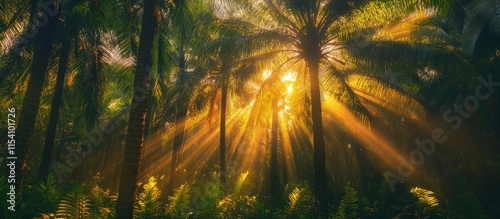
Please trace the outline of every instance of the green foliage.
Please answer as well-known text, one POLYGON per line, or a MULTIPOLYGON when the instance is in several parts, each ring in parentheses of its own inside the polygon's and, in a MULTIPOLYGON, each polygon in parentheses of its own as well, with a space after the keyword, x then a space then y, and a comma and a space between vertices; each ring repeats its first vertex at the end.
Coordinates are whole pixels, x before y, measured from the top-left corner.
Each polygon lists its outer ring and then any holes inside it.
POLYGON ((258 205, 256 196, 241 195, 238 196, 234 195, 229 195, 222 199, 218 204, 220 214, 220 218, 255 218, 262 213, 258 211, 258 205))
POLYGON ((269 212, 262 208, 263 207, 257 200, 257 196, 252 196, 246 195, 241 192, 244 187, 245 182, 249 173, 248 171, 240 174, 236 181, 233 189, 233 193, 228 195, 221 200, 217 206, 219 210, 221 218, 265 218, 266 216, 270 216, 269 212))
POLYGON ((30 208, 27 208, 27 205, 22 203, 18 206, 19 200, 18 194, 16 194, 16 204, 15 211, 8 210, 8 209, 10 205, 7 201, 8 200, 10 196, 6 194, 10 192, 10 185, 8 182, 7 178, 3 175, 1 176, 0 177, 0 191, 2 195, 0 196, 0 200, 1 202, 0 207, 2 208, 0 211, 0 218, 28 218, 32 211, 30 208), (20 205, 20 210, 19 208, 20 205))
POLYGON ((135 214, 136 218, 142 218, 146 219, 151 218, 159 218, 163 212, 162 208, 162 204, 159 199, 161 193, 157 186, 157 181, 155 177, 150 177, 147 183, 143 186, 143 190, 138 197, 136 202, 135 209, 135 214))
POLYGON ((434 197, 434 192, 418 187, 414 187, 409 191, 418 197, 419 201, 431 207, 435 207, 438 206, 439 202, 435 196, 434 197))
POLYGON ((241 174, 240 175, 236 181, 234 188, 233 194, 236 196, 238 196, 240 193, 244 183, 249 173, 247 170, 246 172, 245 172, 241 174))
POLYGON ((220 214, 220 208, 218 208, 219 201, 224 198, 224 191, 220 184, 218 180, 207 180, 196 185, 192 192, 193 218, 217 218, 220 214))
POLYGON ((361 211, 361 218, 369 217, 372 218, 448 218, 447 210, 438 205, 439 202, 435 196, 433 191, 417 187, 411 189, 399 188, 394 192, 385 187, 381 187, 378 192, 374 193, 369 197, 372 201, 372 204, 366 199, 361 199, 360 203, 361 211))
POLYGON ((69 191, 67 195, 61 200, 56 213, 56 218, 79 219, 85 219, 90 218, 90 201, 84 193, 83 187, 80 185, 76 185, 73 189, 69 191))
POLYGON ((168 215, 172 218, 186 218, 189 213, 191 201, 190 194, 190 189, 189 185, 185 184, 183 184, 177 189, 175 191, 173 196, 169 197, 169 203, 166 208, 167 214, 168 215))
POLYGON ((47 178, 46 182, 42 182, 37 185, 33 187, 27 186, 26 191, 26 197, 29 203, 30 208, 32 208, 36 213, 55 212, 57 209, 61 196, 59 186, 56 179, 51 173, 47 178))
POLYGON ((114 210, 116 203, 117 197, 116 195, 112 195, 109 190, 105 190, 100 187, 96 185, 90 190, 91 194, 90 198, 91 214, 93 217, 104 218, 113 218, 114 214, 114 210))
POLYGON ((300 185, 296 187, 289 193, 286 207, 281 211, 277 213, 277 217, 282 218, 311 218, 313 214, 314 197, 310 189, 307 185, 300 185))
POLYGON ((332 218, 339 219, 358 218, 359 217, 358 213, 359 209, 357 194, 355 190, 354 190, 349 184, 344 187, 345 193, 343 197, 342 197, 336 213, 332 216, 334 217, 332 218))
POLYGON ((466 190, 460 193, 457 199, 450 202, 450 217, 460 219, 472 218, 483 219, 489 218, 485 213, 482 206, 475 196, 473 192, 469 190, 466 190))

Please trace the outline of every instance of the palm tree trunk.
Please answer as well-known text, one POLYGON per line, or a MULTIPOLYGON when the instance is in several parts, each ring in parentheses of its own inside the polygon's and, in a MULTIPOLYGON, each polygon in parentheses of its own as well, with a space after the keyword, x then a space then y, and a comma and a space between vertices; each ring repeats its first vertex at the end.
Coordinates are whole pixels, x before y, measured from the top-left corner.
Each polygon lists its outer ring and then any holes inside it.
POLYGON ((225 132, 226 126, 226 117, 227 101, 227 97, 228 89, 227 80, 224 80, 222 85, 221 110, 220 133, 220 150, 219 148, 220 156, 220 179, 223 185, 224 183, 225 185, 227 179, 226 166, 225 159, 226 155, 226 136, 225 138, 226 130, 225 132))
POLYGON ((273 98, 272 103, 272 116, 271 139, 271 145, 270 172, 270 193, 274 200, 276 201, 277 196, 278 192, 278 182, 277 159, 278 137, 278 100, 277 98, 273 98))
POLYGON ((328 198, 327 194, 328 190, 328 186, 326 173, 325 156, 324 133, 322 121, 322 112, 320 92, 319 81, 319 59, 315 59, 307 63, 309 68, 311 93, 312 120, 313 124, 314 162, 314 188, 315 196, 319 204, 319 212, 318 218, 327 218, 328 214, 328 198))
POLYGON ((116 218, 125 219, 132 219, 134 211, 134 204, 138 178, 141 156, 141 150, 144 143, 144 136, 145 118, 147 113, 148 101, 147 97, 149 86, 149 81, 144 85, 145 78, 149 80, 149 70, 152 64, 152 56, 153 42, 157 27, 158 21, 155 15, 156 0, 144 1, 144 6, 142 22, 142 28, 140 38, 136 71, 134 79, 134 93, 131 105, 130 117, 129 117, 125 148, 122 166, 119 190, 119 194, 117 202, 116 213, 116 218))
POLYGON ((47 129, 45 141, 45 145, 43 150, 41 162, 39 170, 39 181, 45 181, 48 175, 51 158, 53 149, 60 109, 64 84, 70 49, 69 50, 70 45, 68 39, 63 39, 63 42, 61 46, 61 54, 59 60, 58 72, 56 82, 54 93, 51 105, 51 110, 48 124, 47 129))
POLYGON ((154 93, 153 95, 155 84, 154 82, 153 84, 152 82, 150 91, 148 95, 148 108, 146 117, 144 133, 144 137, 145 139, 149 136, 150 132, 151 125, 154 113, 153 110, 155 105, 153 100, 154 98, 154 93))
POLYGON ((49 20, 47 24, 39 29, 38 35, 36 37, 36 46, 33 57, 33 60, 30 72, 30 76, 27 89, 20 114, 16 138, 17 142, 17 156, 20 160, 16 161, 16 170, 20 172, 16 175, 15 185, 19 192, 18 194, 22 197, 22 189, 24 181, 30 144, 30 139, 33 133, 35 123, 40 103, 41 96, 47 70, 52 49, 52 45, 54 38, 54 34, 59 18, 60 14, 59 12, 53 17, 48 17, 49 20))

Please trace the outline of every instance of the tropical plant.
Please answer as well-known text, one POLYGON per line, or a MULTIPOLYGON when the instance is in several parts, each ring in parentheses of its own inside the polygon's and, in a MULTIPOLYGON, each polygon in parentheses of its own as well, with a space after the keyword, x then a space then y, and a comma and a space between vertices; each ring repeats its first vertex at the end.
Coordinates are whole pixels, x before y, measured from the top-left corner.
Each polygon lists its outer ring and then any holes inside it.
POLYGON ((306 2, 298 1, 270 1, 255 2, 248 7, 259 13, 252 13, 252 17, 244 17, 245 21, 239 21, 240 25, 254 28, 253 34, 246 35, 246 42, 254 47, 261 47, 268 51, 275 51, 288 55, 288 59, 279 64, 285 65, 289 62, 304 62, 308 69, 311 97, 311 112, 313 132, 313 158, 315 173, 314 182, 314 189, 320 210, 318 217, 326 217, 328 206, 327 186, 328 178, 326 174, 325 159, 325 149, 320 87, 320 66, 324 66, 330 73, 339 77, 337 65, 345 63, 340 59, 339 50, 345 48, 347 43, 339 42, 343 34, 349 34, 349 31, 343 30, 341 24, 345 23, 345 15, 354 12, 363 13, 356 10, 357 6, 351 6, 345 1, 310 1, 306 2))
POLYGON ((314 213, 313 207, 314 201, 314 197, 307 185, 299 185, 296 187, 294 187, 288 195, 287 204, 285 208, 279 213, 278 218, 305 218, 312 217, 314 213))
POLYGON ((150 177, 148 183, 144 184, 142 192, 138 195, 137 202, 135 206, 135 217, 140 218, 159 218, 163 213, 163 209, 162 204, 159 200, 161 193, 157 187, 157 181, 155 177, 150 177))
POLYGON ((359 208, 357 196, 356 192, 349 184, 344 187, 345 193, 343 197, 341 199, 337 211, 333 217, 333 218, 338 219, 354 218, 358 218, 359 216, 358 212, 359 208))
POLYGON ((190 186, 186 184, 182 184, 179 188, 175 190, 175 192, 173 196, 169 197, 169 203, 166 208, 167 214, 168 215, 172 218, 177 218, 175 217, 183 218, 187 217, 191 212, 190 213, 191 198, 191 194, 190 186))
POLYGON ((90 218, 90 202, 87 195, 84 194, 84 187, 77 185, 68 192, 64 198, 62 198, 57 209, 56 216, 58 218, 70 218, 81 219, 90 218))
POLYGON ((61 186, 57 182, 55 176, 51 174, 46 179, 46 181, 41 181, 38 185, 31 187, 27 189, 26 195, 29 201, 29 205, 33 210, 36 213, 56 212, 59 202, 60 198, 61 200, 61 195, 58 187, 61 186))
MULTIPOLYGON (((17 129, 19 134, 17 137, 18 157, 20 157, 20 161, 16 162, 16 167, 19 171, 16 177, 16 188, 22 196, 22 189, 25 178, 28 154, 31 144, 30 140, 34 130, 35 122, 40 104, 40 100, 50 60, 53 44, 55 31, 58 24, 60 13, 60 5, 54 5, 56 14, 47 18, 47 24, 39 29, 35 37, 36 45, 33 55, 33 60, 30 69, 30 75, 28 85, 22 106, 17 129)), ((41 13, 47 15, 43 12, 36 6, 36 1, 32 1, 31 15, 41 13)), ((40 22, 38 16, 31 21, 33 22, 40 22)))
POLYGON ((130 115, 128 124, 127 135, 125 143, 125 149, 122 166, 119 194, 117 202, 116 215, 117 218, 132 218, 136 191, 137 187, 137 179, 139 171, 139 166, 141 158, 141 150, 144 143, 144 122, 147 111, 148 102, 147 97, 149 86, 150 70, 152 62, 152 53, 154 37, 157 29, 158 19, 155 15, 157 8, 157 1, 145 1, 142 21, 142 25, 135 76, 134 79, 134 94, 132 99, 130 115))

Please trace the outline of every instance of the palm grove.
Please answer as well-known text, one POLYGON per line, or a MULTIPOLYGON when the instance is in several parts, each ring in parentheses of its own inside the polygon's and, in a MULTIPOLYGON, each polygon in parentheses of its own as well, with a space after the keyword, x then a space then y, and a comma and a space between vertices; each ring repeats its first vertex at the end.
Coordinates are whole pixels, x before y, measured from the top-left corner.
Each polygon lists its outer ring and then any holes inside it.
MULTIPOLYGON (((7 197, 2 199, 1 217, 8 218, 188 218, 382 218, 395 217, 492 218, 500 215, 498 182, 500 122, 499 72, 500 68, 500 2, 493 0, 434 0, 390 1, 294 0, 226 1, 146 0, 142 1, 98 0, 39 1, 1 1, 0 70, 2 118, 6 118, 10 108, 16 108, 16 212, 7 210, 7 197), (424 155, 418 142, 435 136, 436 127, 446 139, 435 144, 435 150, 424 155)), ((6 173, 0 183, 3 195, 10 191, 6 173)), ((7 119, 2 119, 0 129, 7 134, 7 119)), ((1 157, 2 166, 7 167, 6 155, 1 157)), ((2 144, 2 151, 7 152, 7 144, 2 144)), ((8 142, 4 133, 1 142, 8 142)))

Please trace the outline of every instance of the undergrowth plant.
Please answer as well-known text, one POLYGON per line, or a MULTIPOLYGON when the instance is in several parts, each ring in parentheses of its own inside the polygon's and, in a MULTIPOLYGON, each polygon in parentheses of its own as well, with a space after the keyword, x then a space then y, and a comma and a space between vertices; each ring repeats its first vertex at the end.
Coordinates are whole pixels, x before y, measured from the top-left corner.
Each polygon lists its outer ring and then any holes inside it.
POLYGON ((66 194, 66 196, 62 198, 57 209, 56 216, 58 218, 84 219, 91 218, 90 213, 90 201, 88 197, 84 192, 84 187, 76 183, 76 186, 66 194))
POLYGON ((337 219, 341 219, 358 218, 359 216, 358 212, 359 210, 358 199, 356 191, 349 185, 351 184, 347 184, 344 188, 344 194, 340 201, 336 214, 330 215, 331 218, 337 219))
MULTIPOLYGON (((226 184, 221 184, 217 177, 207 177, 203 180, 184 184, 174 190, 174 194, 168 198, 167 204, 161 201, 162 192, 158 187, 158 181, 156 177, 150 177, 147 183, 143 184, 138 192, 133 218, 140 219, 171 218, 173 219, 195 218, 241 218, 250 219, 254 218, 301 219, 315 218, 315 200, 312 191, 307 183, 288 184, 284 189, 284 195, 278 205, 272 205, 266 201, 268 197, 254 193, 248 187, 251 183, 248 171, 236 176, 226 184)), ((369 218, 489 218, 472 191, 464 190, 454 200, 438 200, 433 191, 419 187, 408 188, 395 192, 389 190, 381 189, 370 196, 361 197, 349 183, 343 187, 343 193, 339 193, 337 205, 331 205, 329 219, 369 218)), ((93 219, 115 218, 116 201, 117 196, 108 189, 104 189, 97 183, 84 184, 73 182, 60 185, 53 176, 49 176, 46 181, 32 186, 26 186, 25 195, 21 204, 17 207, 15 212, 4 210, 9 207, 6 196, 0 196, 2 218, 34 218, 93 219)), ((9 193, 9 186, 5 177, 0 175, 0 192, 4 194, 9 193)))
POLYGON ((148 182, 143 187, 143 191, 138 195, 135 207, 135 217, 139 219, 146 219, 159 218, 163 217, 163 205, 160 200, 161 193, 157 186, 157 181, 155 177, 150 177, 148 182))

